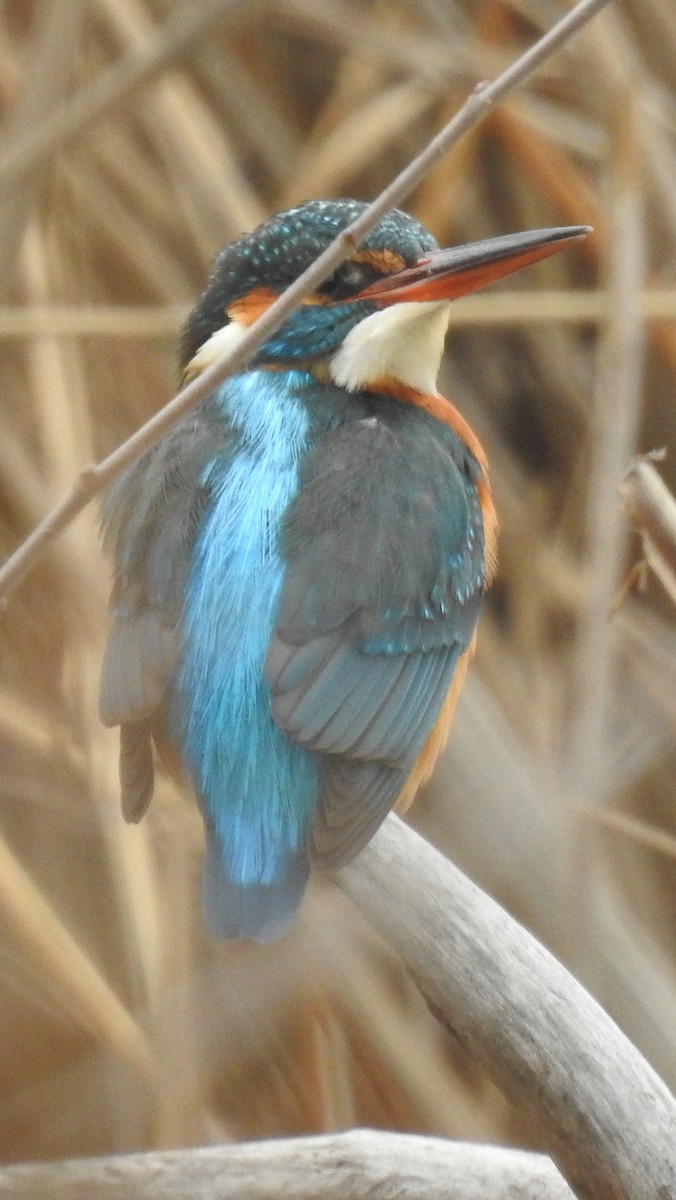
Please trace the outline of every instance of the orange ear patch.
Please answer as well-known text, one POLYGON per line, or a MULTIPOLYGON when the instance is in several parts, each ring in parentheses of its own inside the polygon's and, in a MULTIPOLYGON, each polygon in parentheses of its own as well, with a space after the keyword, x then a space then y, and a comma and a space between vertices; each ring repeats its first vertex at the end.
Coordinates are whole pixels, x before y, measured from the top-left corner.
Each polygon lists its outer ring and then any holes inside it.
POLYGON ((476 635, 467 649, 459 658, 450 688, 437 719, 429 735, 395 804, 395 811, 402 813, 406 812, 418 791, 430 778, 438 758, 447 743, 459 695, 462 689, 468 666, 473 656, 476 642, 476 635))
POLYGON ((227 310, 227 315, 242 326, 250 326, 267 310, 277 297, 275 293, 268 287, 261 287, 252 290, 244 296, 234 301, 227 310))
MULTIPOLYGON (((227 317, 245 327, 252 325, 270 306, 278 296, 267 286, 252 289, 245 295, 233 301, 227 310, 227 317)), ((385 249, 379 251, 361 250, 355 256, 355 261, 366 265, 378 272, 384 274, 396 273, 404 269, 405 265, 403 258, 391 250, 385 249)), ((313 294, 300 302, 305 305, 329 303, 329 297, 313 294)))
MULTIPOLYGON (((251 326, 270 306, 278 297, 280 293, 273 292, 269 287, 261 287, 252 290, 244 296, 233 301, 226 311, 228 318, 243 327, 251 326)), ((314 293, 300 301, 300 305, 312 305, 325 304, 329 301, 324 297, 314 293)))

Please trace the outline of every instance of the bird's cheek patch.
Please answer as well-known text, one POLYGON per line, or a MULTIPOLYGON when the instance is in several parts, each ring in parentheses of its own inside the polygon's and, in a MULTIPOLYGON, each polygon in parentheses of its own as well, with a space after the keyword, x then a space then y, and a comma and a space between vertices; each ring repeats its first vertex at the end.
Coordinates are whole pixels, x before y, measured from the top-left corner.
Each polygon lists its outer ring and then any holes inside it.
MULTIPOLYGON (((235 300, 227 309, 227 314, 230 319, 245 327, 251 326, 258 318, 264 314, 281 293, 272 291, 269 287, 261 287, 252 290, 244 296, 235 300)), ((328 302, 327 298, 317 294, 312 294, 299 302, 299 307, 304 306, 318 305, 325 306, 328 302)))
POLYGON ((275 293, 268 287, 260 287, 250 291, 244 296, 234 301, 229 307, 227 311, 229 318, 240 325, 247 327, 251 325, 267 310, 277 297, 275 293))

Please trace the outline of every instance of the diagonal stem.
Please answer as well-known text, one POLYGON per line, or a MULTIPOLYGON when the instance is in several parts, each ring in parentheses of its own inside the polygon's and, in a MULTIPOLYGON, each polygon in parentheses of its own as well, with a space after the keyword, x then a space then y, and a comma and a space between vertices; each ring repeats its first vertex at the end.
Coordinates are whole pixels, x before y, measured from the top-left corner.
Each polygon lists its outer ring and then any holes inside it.
POLYGON ((607 6, 610 0, 580 0, 574 9, 491 83, 479 85, 457 113, 423 150, 379 195, 364 211, 267 310, 250 328, 234 350, 224 354, 199 377, 184 388, 158 413, 122 445, 98 464, 85 468, 69 493, 45 518, 0 569, 0 601, 5 603, 9 593, 26 575, 54 539, 91 500, 128 466, 150 448, 183 416, 213 392, 228 375, 245 367, 254 352, 282 323, 299 303, 314 290, 346 257, 388 211, 405 199, 435 163, 489 112, 493 106, 526 80, 600 10, 607 6))

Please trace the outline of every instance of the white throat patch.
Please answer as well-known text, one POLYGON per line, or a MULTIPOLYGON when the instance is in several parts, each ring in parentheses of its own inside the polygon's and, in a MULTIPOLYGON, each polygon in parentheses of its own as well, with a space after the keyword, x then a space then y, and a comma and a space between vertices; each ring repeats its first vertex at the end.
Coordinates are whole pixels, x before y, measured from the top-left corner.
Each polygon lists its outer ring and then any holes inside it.
POLYGON ((402 302, 379 310, 365 318, 349 332, 341 346, 329 362, 329 371, 334 382, 349 391, 363 390, 383 377, 390 377, 404 385, 429 394, 436 393, 437 377, 449 320, 450 301, 402 302))

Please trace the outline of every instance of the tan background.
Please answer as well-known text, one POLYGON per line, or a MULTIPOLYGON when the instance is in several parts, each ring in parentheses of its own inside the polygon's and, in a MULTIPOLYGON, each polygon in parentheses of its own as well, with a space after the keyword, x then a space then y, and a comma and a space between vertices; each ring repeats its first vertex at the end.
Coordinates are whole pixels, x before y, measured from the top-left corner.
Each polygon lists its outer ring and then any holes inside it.
MULTIPOLYGON (((483 612, 477 660, 446 759, 411 816, 418 826, 546 942, 585 981, 672 1086, 676 1083, 674 611, 654 580, 607 615, 640 548, 626 529, 616 490, 633 452, 676 444, 676 352, 676 31, 671 0, 627 0, 599 19, 442 162, 411 199, 409 206, 444 245, 541 224, 592 223, 594 238, 492 291, 457 304, 443 383, 488 447, 502 531, 499 579, 483 612)), ((399 963, 331 884, 317 880, 292 936, 272 948, 226 947, 206 939, 199 914, 200 821, 164 779, 144 825, 127 829, 117 812, 115 735, 97 724, 96 696, 109 578, 90 508, 14 595, 0 627, 0 1152, 4 1162, 373 1125, 528 1144, 530 1130, 433 1021, 399 963)), ((336 0, 91 0, 6 0, 0 16, 0 545, 8 554, 87 462, 113 448, 172 394, 178 329, 219 245, 275 210, 313 196, 372 196, 451 114, 479 79, 491 77, 566 9, 554 0, 406 0, 378 3, 336 0)), ((662 471, 674 485, 673 457, 662 471)))

